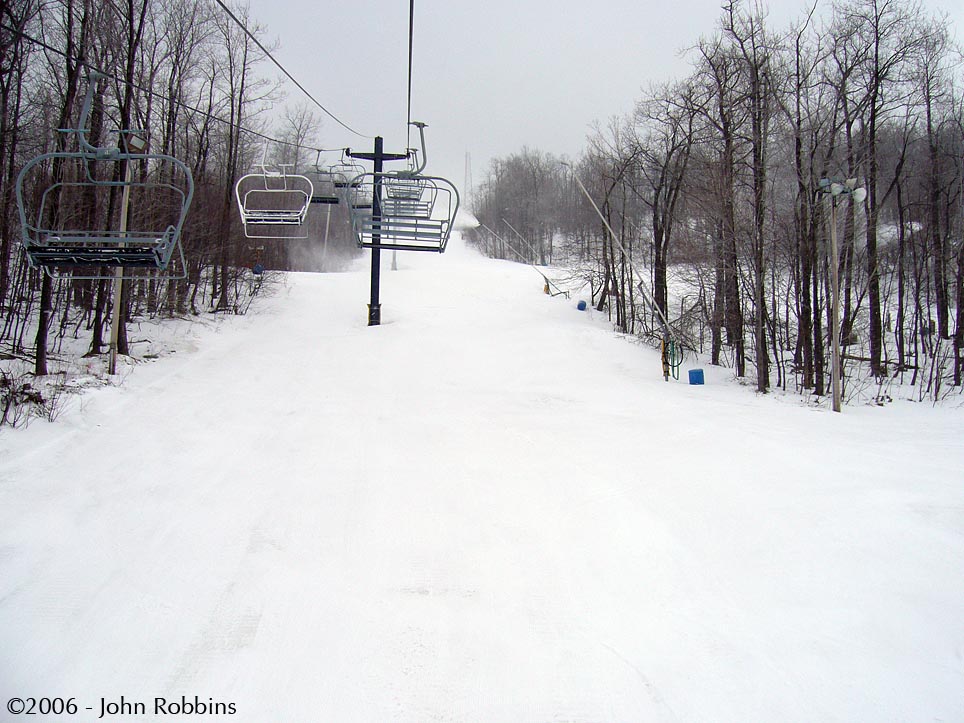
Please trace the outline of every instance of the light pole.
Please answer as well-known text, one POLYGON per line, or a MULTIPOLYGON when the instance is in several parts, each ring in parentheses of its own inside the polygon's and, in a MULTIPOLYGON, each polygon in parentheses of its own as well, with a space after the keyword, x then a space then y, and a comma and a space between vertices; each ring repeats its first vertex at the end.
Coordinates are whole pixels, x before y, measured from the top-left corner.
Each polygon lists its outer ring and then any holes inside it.
POLYGON ((832 351, 832 367, 831 371, 832 387, 832 410, 841 413, 841 371, 840 348, 840 314, 839 291, 839 250, 837 240, 837 230, 836 207, 838 197, 842 195, 850 195, 856 203, 862 203, 866 196, 866 189, 858 186, 858 179, 852 178, 846 180, 823 178, 818 183, 818 191, 830 196, 831 204, 830 234, 831 250, 832 333, 831 345, 832 351))

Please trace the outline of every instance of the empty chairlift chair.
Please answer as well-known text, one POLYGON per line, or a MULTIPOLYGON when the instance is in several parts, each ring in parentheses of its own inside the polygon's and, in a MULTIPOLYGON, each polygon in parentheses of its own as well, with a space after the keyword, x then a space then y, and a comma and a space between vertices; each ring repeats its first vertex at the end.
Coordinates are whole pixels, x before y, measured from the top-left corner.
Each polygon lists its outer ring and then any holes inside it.
POLYGON ((445 178, 423 175, 426 162, 424 123, 415 121, 410 124, 419 129, 422 150, 421 163, 415 168, 398 172, 368 173, 356 177, 357 184, 373 201, 370 209, 353 206, 349 200, 353 228, 359 247, 409 251, 445 251, 459 206, 459 194, 454 185, 445 178))
POLYGON ((328 171, 331 176, 335 191, 341 201, 347 205, 360 211, 371 208, 371 196, 369 190, 362 187, 361 182, 366 170, 360 164, 343 161, 329 166, 328 171))
POLYGON ((319 167, 309 175, 313 186, 313 194, 310 200, 311 204, 334 205, 339 205, 342 201, 338 187, 336 185, 336 178, 332 172, 328 169, 319 167))
POLYGON ((414 176, 385 174, 382 178, 382 199, 381 208, 383 216, 420 218, 430 219, 433 208, 434 192, 427 180, 421 177, 414 176))
POLYGON ((368 192, 358 196, 370 196, 373 200, 371 207, 358 207, 349 202, 353 228, 359 247, 415 251, 428 251, 443 252, 449 239, 453 222, 459 206, 459 195, 453 184, 444 178, 420 175, 408 172, 396 173, 367 173, 359 178, 359 190, 363 189, 368 192))
POLYGON ((279 165, 275 171, 262 164, 261 171, 243 176, 236 185, 236 196, 241 219, 246 237, 260 239, 307 239, 306 216, 314 191, 312 182, 305 176, 289 173, 287 165, 279 165))
POLYGON ((336 188, 340 190, 347 188, 351 188, 355 179, 365 173, 365 169, 358 163, 343 160, 330 166, 327 170, 331 175, 336 188))
POLYGON ((145 272, 164 272, 172 277, 184 277, 185 267, 180 239, 194 189, 191 172, 183 162, 169 155, 146 152, 143 131, 119 130, 120 142, 116 147, 96 147, 87 140, 87 127, 94 86, 103 76, 92 72, 77 129, 62 129, 64 149, 75 139, 78 150, 58 150, 35 157, 26 163, 16 178, 15 191, 21 225, 21 239, 29 264, 56 278, 69 274, 74 278, 98 279, 115 278, 115 270, 120 266, 122 278, 138 278, 145 272), (120 219, 122 207, 129 207, 128 218, 120 219))

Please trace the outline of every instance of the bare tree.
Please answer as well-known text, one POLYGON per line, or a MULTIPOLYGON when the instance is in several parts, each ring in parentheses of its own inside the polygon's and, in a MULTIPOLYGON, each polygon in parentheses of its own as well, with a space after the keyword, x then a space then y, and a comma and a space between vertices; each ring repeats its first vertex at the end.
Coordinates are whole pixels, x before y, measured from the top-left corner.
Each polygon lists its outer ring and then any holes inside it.
POLYGON ((752 259, 755 315, 755 364, 757 372, 757 392, 766 392, 769 386, 769 353, 767 347, 767 316, 765 287, 767 234, 765 227, 767 211, 767 174, 769 138, 769 127, 774 106, 772 55, 776 52, 775 42, 766 31, 763 12, 758 5, 747 13, 734 1, 725 5, 723 27, 727 36, 735 46, 742 61, 744 90, 743 95, 750 123, 750 168, 752 180, 752 201, 753 211, 752 234, 752 259))
POLYGON ((643 193, 636 192, 649 210, 653 245, 653 288, 654 300, 662 316, 668 316, 667 262, 675 225, 679 219, 682 195, 695 135, 695 118, 697 111, 693 96, 695 91, 691 83, 663 87, 653 94, 653 98, 638 103, 635 114, 639 137, 639 169, 643 182, 643 193))

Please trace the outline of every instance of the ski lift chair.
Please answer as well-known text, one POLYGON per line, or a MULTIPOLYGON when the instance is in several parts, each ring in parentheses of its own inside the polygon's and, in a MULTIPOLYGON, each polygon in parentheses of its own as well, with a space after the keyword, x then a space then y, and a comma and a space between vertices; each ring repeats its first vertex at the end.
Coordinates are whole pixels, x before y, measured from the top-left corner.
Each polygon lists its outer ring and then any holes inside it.
POLYGON ((313 184, 306 176, 288 173, 289 164, 279 165, 277 170, 270 170, 263 164, 260 172, 244 175, 236 185, 236 196, 241 219, 246 237, 257 239, 307 239, 306 215, 314 192, 313 184))
POLYGON ((115 147, 95 147, 87 141, 87 125, 95 83, 104 76, 91 72, 78 128, 58 131, 69 139, 76 139, 79 151, 58 150, 35 157, 25 164, 16 178, 15 192, 21 225, 21 239, 29 265, 55 278, 102 279, 116 278, 116 268, 122 268, 121 278, 140 278, 144 270, 166 272, 172 278, 183 278, 186 272, 180 241, 184 222, 193 196, 194 184, 189 168, 173 156, 146 152, 145 133, 131 130, 119 131, 121 142, 115 147), (110 218, 119 190, 128 200, 130 220, 110 218), (177 259, 176 274, 170 264, 177 259))
POLYGON ((315 169, 310 175, 314 188, 313 194, 310 201, 312 204, 335 205, 342 203, 341 185, 344 179, 343 174, 335 172, 331 166, 323 165, 321 159, 322 150, 318 150, 315 163, 315 169))
POLYGON ((429 183, 424 177, 405 174, 387 174, 382 177, 382 186, 383 194, 381 207, 383 215, 429 219, 431 215, 437 192, 435 184, 429 183))
POLYGON ((328 169, 319 169, 311 173, 310 177, 313 185, 313 194, 310 200, 311 204, 338 205, 341 201, 341 197, 336 184, 335 176, 328 169))
POLYGON ((351 188, 355 179, 359 176, 365 173, 364 167, 357 163, 344 160, 334 164, 328 169, 332 176, 336 189, 342 189, 351 188))
MULTIPOLYGON (((406 171, 362 174, 356 178, 359 189, 365 189, 372 200, 371 210, 355 207, 349 199, 349 208, 356 241, 360 247, 410 251, 427 251, 444 252, 450 236, 453 223, 459 207, 459 194, 453 183, 444 178, 423 175, 426 161, 424 122, 412 121, 419 131, 422 151, 421 162, 406 171)), ((413 152, 412 159, 418 159, 413 152)))
POLYGON ((349 208, 356 241, 360 247, 399 250, 444 252, 459 205, 459 195, 453 184, 443 178, 422 175, 405 177, 394 173, 367 173, 359 178, 358 188, 366 190, 373 200, 372 207, 358 208, 349 201, 349 208), (413 198, 415 187, 420 188, 418 197, 413 198))

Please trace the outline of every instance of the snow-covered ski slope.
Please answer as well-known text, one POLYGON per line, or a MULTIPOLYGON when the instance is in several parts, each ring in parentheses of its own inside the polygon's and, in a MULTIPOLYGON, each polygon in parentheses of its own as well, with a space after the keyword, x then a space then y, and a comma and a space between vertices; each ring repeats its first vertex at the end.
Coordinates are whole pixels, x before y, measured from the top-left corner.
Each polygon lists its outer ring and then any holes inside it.
POLYGON ((203 718, 249 722, 470 723, 964 721, 964 448, 961 410, 898 403, 882 409, 847 407, 841 415, 754 393, 713 372, 703 388, 662 381, 656 352, 613 334, 607 322, 541 293, 542 280, 525 266, 488 260, 456 245, 445 256, 399 254, 400 271, 383 271, 383 326, 366 328, 367 272, 291 276, 289 288, 251 314, 206 333, 197 349, 138 366, 123 385, 93 391, 55 424, 38 423, 0 438, 0 718, 19 721, 4 708, 10 697, 75 697, 83 709, 76 717, 36 716, 32 720, 96 721, 101 699, 147 702, 147 714, 112 717, 124 721, 173 720, 152 711, 154 697, 234 703, 236 714, 203 718))

